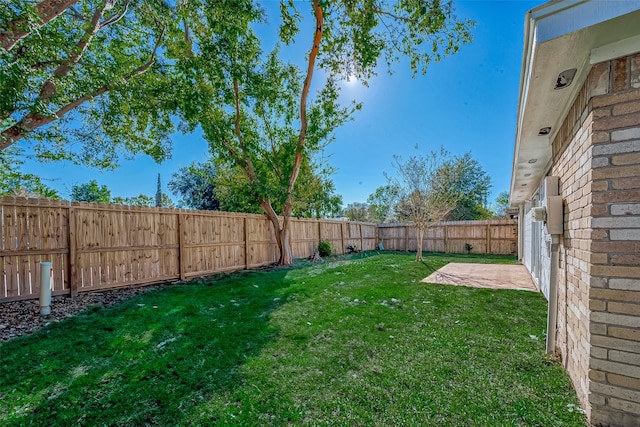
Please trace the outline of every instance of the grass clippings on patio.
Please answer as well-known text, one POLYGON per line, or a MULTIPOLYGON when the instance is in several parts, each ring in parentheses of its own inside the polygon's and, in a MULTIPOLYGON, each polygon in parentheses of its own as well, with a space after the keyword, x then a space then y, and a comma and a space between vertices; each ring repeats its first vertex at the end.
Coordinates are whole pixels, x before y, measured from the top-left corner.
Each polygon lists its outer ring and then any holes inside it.
POLYGON ((98 307, 39 332, 0 344, 0 425, 373 425, 520 426, 582 426, 586 424, 568 377, 555 361, 544 354, 546 300, 537 292, 479 289, 422 283, 421 279, 447 262, 514 262, 512 258, 495 258, 428 256, 423 264, 414 262, 413 255, 387 254, 361 259, 344 260, 306 267, 237 274, 195 284, 176 286, 148 293, 107 309, 98 307))

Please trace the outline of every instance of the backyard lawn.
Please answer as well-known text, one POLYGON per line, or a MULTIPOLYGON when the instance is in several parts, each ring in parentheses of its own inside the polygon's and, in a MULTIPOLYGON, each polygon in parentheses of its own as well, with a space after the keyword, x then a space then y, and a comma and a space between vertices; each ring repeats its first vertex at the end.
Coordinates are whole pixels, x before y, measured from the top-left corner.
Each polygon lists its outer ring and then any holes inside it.
POLYGON ((388 254, 367 256, 269 271, 245 272, 152 291, 110 308, 97 307, 34 334, 0 343, 0 425, 206 425, 471 426, 586 426, 570 381, 557 362, 545 355, 546 300, 536 292, 480 289, 421 283, 421 279, 448 262, 515 262, 514 258, 428 255, 423 263, 415 263, 413 254, 388 254))

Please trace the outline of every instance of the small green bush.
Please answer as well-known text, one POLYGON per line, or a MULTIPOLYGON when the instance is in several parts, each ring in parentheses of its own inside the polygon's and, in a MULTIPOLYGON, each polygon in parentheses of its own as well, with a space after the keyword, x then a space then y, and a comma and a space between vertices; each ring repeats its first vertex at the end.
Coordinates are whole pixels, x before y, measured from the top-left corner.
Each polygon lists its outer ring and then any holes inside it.
POLYGON ((332 250, 330 242, 326 241, 321 241, 318 246, 318 251, 320 256, 322 257, 326 257, 331 255, 332 250))

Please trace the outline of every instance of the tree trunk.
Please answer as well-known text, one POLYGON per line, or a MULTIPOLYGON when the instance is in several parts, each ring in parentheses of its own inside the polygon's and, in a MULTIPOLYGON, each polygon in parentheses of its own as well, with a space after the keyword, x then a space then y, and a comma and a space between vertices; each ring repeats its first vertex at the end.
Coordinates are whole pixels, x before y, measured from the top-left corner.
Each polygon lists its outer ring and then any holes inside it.
MULTIPOLYGON (((313 5, 316 22, 313 44, 308 57, 307 72, 303 86, 300 101, 300 118, 301 124, 293 167, 289 180, 287 191, 288 196, 283 208, 283 220, 281 226, 278 218, 269 201, 265 200, 260 202, 263 209, 271 221, 274 228, 276 240, 280 251, 280 258, 278 264, 282 266, 293 264, 293 256, 291 244, 290 227, 290 223, 292 212, 292 206, 293 202, 292 198, 295 185, 303 159, 303 147, 305 143, 308 124, 306 114, 307 99, 312 80, 315 65, 315 61, 319 51, 323 28, 323 12, 319 0, 314 0, 313 5)), ((239 131, 239 109, 238 102, 239 98, 236 85, 236 130, 241 145, 242 141, 239 131)))
POLYGON ((423 260, 422 252, 423 246, 423 240, 425 232, 426 231, 422 228, 416 228, 417 236, 417 246, 416 261, 418 262, 422 262, 423 260))
POLYGON ((280 239, 281 237, 281 248, 280 259, 278 265, 282 266, 289 265, 293 264, 293 256, 291 243, 290 222, 290 217, 285 217, 283 220, 283 224, 281 230, 280 239))
POLYGON ((274 230, 274 234, 280 254, 278 265, 284 266, 285 265, 291 265, 293 261, 290 233, 290 214, 283 217, 282 223, 271 205, 270 201, 267 199, 260 200, 260 204, 268 218, 271 222, 274 230))

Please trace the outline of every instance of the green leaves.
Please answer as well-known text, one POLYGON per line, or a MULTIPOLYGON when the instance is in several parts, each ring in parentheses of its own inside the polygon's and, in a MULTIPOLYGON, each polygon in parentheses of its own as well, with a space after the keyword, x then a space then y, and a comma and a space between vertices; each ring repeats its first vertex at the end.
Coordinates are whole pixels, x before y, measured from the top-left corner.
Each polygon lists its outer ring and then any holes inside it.
POLYGON ((79 201, 99 203, 107 204, 111 202, 111 193, 108 187, 105 185, 100 186, 96 180, 92 180, 87 183, 75 185, 72 187, 71 194, 71 201, 79 201))
POLYGON ((320 60, 321 66, 329 72, 343 78, 354 76, 365 83, 377 73, 378 61, 383 59, 390 73, 394 64, 399 62, 404 58, 408 59, 413 75, 425 74, 431 62, 437 62, 446 56, 455 54, 462 45, 472 42, 471 31, 476 24, 469 20, 460 20, 455 16, 453 3, 436 0, 404 0, 390 3, 375 0, 332 2, 326 5, 324 37, 320 60))
MULTIPOLYGON (((167 69, 153 65, 164 52, 157 49, 159 45, 173 42, 164 36, 166 27, 176 28, 173 18, 174 10, 155 0, 135 1, 128 0, 116 1, 111 8, 89 0, 80 0, 72 7, 36 31, 32 31, 11 50, 0 53, 0 120, 4 120, 1 127, 0 144, 3 148, 23 139, 35 144, 36 155, 42 159, 67 159, 99 167, 114 167, 120 154, 147 153, 159 161, 167 157, 169 145, 156 143, 163 140, 174 130, 170 114, 161 114, 171 105, 158 105, 164 101, 157 81, 167 83, 167 69), (148 79, 140 78, 146 74, 154 76, 148 79)), ((16 7, 14 16, 0 15, 0 28, 16 17, 26 17, 27 12, 16 7)), ((18 5, 21 1, 11 0, 10 5, 18 5)))
POLYGON ((299 32, 299 24, 301 20, 301 16, 295 6, 293 0, 280 0, 280 13, 282 21, 279 30, 280 39, 284 44, 288 45, 292 43, 299 32))

